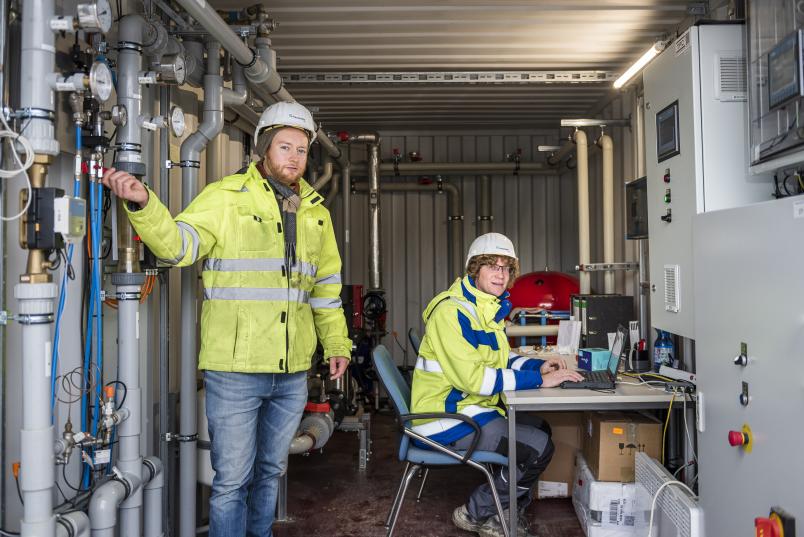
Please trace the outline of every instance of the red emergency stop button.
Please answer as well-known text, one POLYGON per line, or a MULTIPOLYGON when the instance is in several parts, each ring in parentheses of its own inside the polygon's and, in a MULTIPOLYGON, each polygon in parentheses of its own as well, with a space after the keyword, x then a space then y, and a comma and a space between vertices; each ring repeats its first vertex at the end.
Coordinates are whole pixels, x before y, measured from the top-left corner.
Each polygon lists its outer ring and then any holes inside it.
POLYGON ((346 131, 339 131, 337 134, 339 141, 344 142, 344 143, 349 141, 350 136, 348 132, 346 131))
POLYGON ((749 441, 749 435, 742 431, 729 431, 728 436, 728 440, 730 445, 735 447, 748 445, 749 441))
POLYGON ((782 537, 783 535, 782 528, 779 521, 771 518, 759 517, 755 519, 755 537, 782 537))

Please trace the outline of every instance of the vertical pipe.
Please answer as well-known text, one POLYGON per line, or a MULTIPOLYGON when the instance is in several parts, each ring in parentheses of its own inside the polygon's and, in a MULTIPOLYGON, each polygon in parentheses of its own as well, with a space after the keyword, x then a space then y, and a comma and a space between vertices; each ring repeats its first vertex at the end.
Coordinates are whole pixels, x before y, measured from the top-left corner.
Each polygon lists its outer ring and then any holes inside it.
POLYGON ((342 250, 343 284, 352 284, 351 273, 351 244, 350 240, 351 204, 351 167, 348 165, 342 168, 342 207, 343 215, 342 219, 343 231, 342 250))
POLYGON ((449 258, 449 264, 448 268, 449 274, 449 280, 462 276, 464 271, 463 230, 463 219, 464 219, 461 195, 460 191, 454 185, 450 184, 445 185, 439 181, 439 189, 443 188, 448 192, 449 230, 448 242, 449 258))
POLYGON ((163 468, 160 460, 153 457, 148 457, 143 460, 144 506, 144 518, 143 537, 162 537, 163 533, 162 526, 162 505, 164 478, 163 468))
POLYGON ((480 235, 491 232, 491 225, 493 218, 491 214, 491 183, 489 175, 479 175, 477 185, 478 193, 478 199, 477 234, 480 235))
MULTIPOLYGON (((197 282, 195 267, 191 266, 183 269, 181 276, 181 303, 183 312, 181 326, 180 432, 180 470, 179 485, 180 497, 179 520, 179 536, 184 537, 194 537, 196 524, 197 449, 196 374, 197 369, 196 348, 197 306, 196 302, 197 282)), ((204 112, 203 121, 196 132, 192 133, 182 144, 180 151, 182 166, 182 206, 187 207, 197 194, 200 152, 223 129, 222 78, 220 74, 220 44, 212 41, 207 43, 207 67, 204 79, 204 112)))
POLYGON ((635 129, 635 140, 636 144, 635 155, 635 159, 636 169, 635 178, 646 176, 645 165, 644 110, 644 95, 638 95, 636 101, 636 118, 634 123, 635 129))
MULTIPOLYGON (((602 133, 597 143, 602 148, 602 165, 603 187, 602 191, 603 205, 603 261, 608 264, 614 262, 614 177, 613 144, 612 137, 602 133)), ((608 269, 604 274, 604 293, 609 294, 615 293, 615 278, 614 271, 608 269)))
MULTIPOLYGON (((168 474, 171 467, 171 452, 162 436, 171 430, 168 412, 169 384, 169 300, 170 296, 169 275, 164 271, 159 278, 159 375, 159 429, 158 448, 159 458, 163 465, 163 474, 168 474)), ((160 182, 159 199, 169 208, 170 202, 169 168, 160 165, 160 182)), ((166 125, 160 132, 160 164, 170 159, 170 150, 169 129, 166 125)), ((170 86, 162 86, 160 90, 160 113, 166 116, 169 112, 171 96, 170 86)), ((170 514, 170 500, 162 503, 162 520, 171 520, 170 514)))
MULTIPOLYGON (((49 28, 49 22, 55 15, 54 0, 25 0, 22 5, 21 48, 20 91, 20 106, 23 111, 30 109, 32 114, 47 112, 55 113, 55 101, 54 92, 46 81, 55 70, 55 33, 49 28)), ((59 151, 59 144, 55 137, 54 120, 35 115, 25 121, 25 134, 37 154, 55 156, 59 151)))
MULTIPOLYGON (((588 166, 588 145, 586 133, 579 129, 574 132, 573 140, 576 144, 577 166, 577 179, 579 250, 579 265, 587 265, 590 261, 590 244, 588 166)), ((589 294, 591 289, 590 272, 580 271, 580 294, 589 294)))
POLYGON ((56 530, 53 509, 53 491, 55 479, 54 427, 51 423, 49 363, 52 350, 51 326, 53 321, 54 299, 57 295, 57 286, 53 283, 20 283, 15 286, 14 295, 19 302, 20 314, 19 322, 22 326, 22 372, 23 396, 22 407, 23 419, 20 448, 21 464, 20 487, 24 504, 20 535, 24 537, 54 536, 56 530))
POLYGON ((380 181, 379 168, 380 160, 378 143, 368 144, 369 188, 369 240, 370 244, 369 267, 369 289, 382 289, 381 274, 381 260, 380 237, 381 226, 380 215, 380 181))

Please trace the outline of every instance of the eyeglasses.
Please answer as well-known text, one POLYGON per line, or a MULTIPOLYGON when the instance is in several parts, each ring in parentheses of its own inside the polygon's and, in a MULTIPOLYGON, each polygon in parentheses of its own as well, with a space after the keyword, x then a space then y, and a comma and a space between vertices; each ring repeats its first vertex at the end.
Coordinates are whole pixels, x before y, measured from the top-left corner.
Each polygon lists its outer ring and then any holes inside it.
POLYGON ((514 271, 514 267, 508 266, 507 265, 489 264, 490 265, 483 265, 487 267, 493 272, 496 273, 500 273, 504 274, 507 270, 508 276, 513 275, 514 271))

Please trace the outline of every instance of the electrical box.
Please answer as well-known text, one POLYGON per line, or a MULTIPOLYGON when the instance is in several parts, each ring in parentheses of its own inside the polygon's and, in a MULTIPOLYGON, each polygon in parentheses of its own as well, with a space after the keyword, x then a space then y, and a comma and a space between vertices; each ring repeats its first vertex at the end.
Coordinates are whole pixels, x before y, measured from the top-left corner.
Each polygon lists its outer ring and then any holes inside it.
POLYGON ((55 232, 60 234, 66 242, 73 243, 81 241, 86 231, 86 208, 84 199, 68 196, 54 199, 54 228, 55 232))
POLYGON ((763 173, 785 167, 804 167, 804 72, 804 10, 800 2, 795 0, 777 0, 773 2, 751 1, 748 10, 748 57, 750 108, 750 153, 752 172, 763 173))
POLYGON ((574 318, 581 321, 581 347, 594 347, 609 348, 608 333, 615 333, 619 325, 628 326, 629 321, 634 320, 634 300, 632 296, 614 295, 572 295, 572 313, 574 318))
POLYGON ((647 196, 647 177, 641 177, 625 184, 626 208, 626 239, 631 240, 643 239, 648 238, 648 219, 647 196))
POLYGON ((746 76, 741 24, 708 24, 691 27, 662 52, 644 71, 648 227, 650 252, 651 318, 653 326, 694 340, 693 296, 695 284, 692 273, 691 245, 693 236, 692 219, 698 213, 740 206, 769 199, 773 191, 771 176, 751 175, 748 170, 746 76))
MULTIPOLYGON (((46 188, 32 188, 30 192, 31 197, 27 212, 22 218, 20 242, 23 249, 38 249, 49 251, 64 247, 62 236, 57 233, 54 223, 55 213, 54 209, 56 200, 64 194, 63 190, 57 188, 50 187, 46 188)), ((23 205, 27 200, 27 190, 23 190, 20 198, 23 205)))
POLYGON ((804 488, 801 483, 804 467, 801 447, 804 443, 804 428, 800 427, 804 398, 804 375, 802 313, 804 250, 800 246, 804 230, 804 197, 792 197, 736 209, 698 215, 695 220, 694 257, 696 338, 695 347, 698 399, 698 446, 700 503, 705 512, 706 536, 754 535, 754 518, 768 516, 769 507, 779 505, 799 521, 804 520, 804 488), (752 431, 748 445, 731 445, 729 432, 742 432, 745 425, 752 431))

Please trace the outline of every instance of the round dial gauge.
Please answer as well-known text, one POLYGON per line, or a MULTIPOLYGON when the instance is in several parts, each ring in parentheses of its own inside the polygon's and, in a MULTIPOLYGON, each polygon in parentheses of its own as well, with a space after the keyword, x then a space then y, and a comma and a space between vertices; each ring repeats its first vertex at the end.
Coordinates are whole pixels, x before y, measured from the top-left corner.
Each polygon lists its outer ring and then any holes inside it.
POLYGON ((77 9, 80 27, 87 31, 99 31, 106 34, 110 29, 112 24, 112 12, 108 0, 96 0, 94 4, 78 4, 77 9))
POLYGON ((170 126, 173 133, 175 137, 181 137, 185 130, 186 125, 183 111, 180 107, 176 106, 172 108, 170 115, 170 126))
POLYGON ((90 70, 89 77, 89 84, 92 95, 101 102, 105 102, 110 98, 113 87, 112 75, 108 65, 102 62, 94 62, 90 70))
POLYGON ((181 86, 185 81, 187 72, 184 54, 172 54, 162 57, 162 63, 158 65, 157 69, 161 82, 166 83, 174 83, 181 86))

